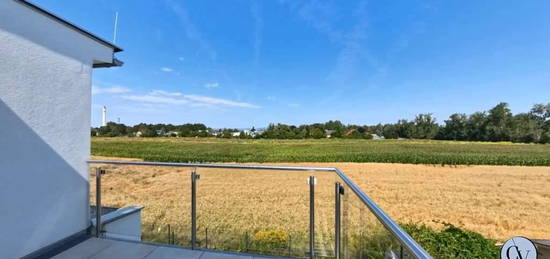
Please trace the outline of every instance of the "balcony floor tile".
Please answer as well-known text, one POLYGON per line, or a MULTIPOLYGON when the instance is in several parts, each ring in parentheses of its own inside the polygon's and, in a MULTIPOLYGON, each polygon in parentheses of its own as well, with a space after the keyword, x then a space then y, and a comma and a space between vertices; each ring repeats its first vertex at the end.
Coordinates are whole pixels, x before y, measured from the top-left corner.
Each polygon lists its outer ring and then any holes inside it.
POLYGON ((262 256, 207 250, 193 250, 181 247, 175 247, 156 245, 148 243, 144 243, 129 241, 123 241, 108 239, 90 238, 72 247, 53 257, 55 259, 82 259, 86 258, 95 259, 108 259, 106 258, 129 259, 158 259, 179 258, 202 259, 244 259, 267 258, 277 258, 275 257, 262 256))

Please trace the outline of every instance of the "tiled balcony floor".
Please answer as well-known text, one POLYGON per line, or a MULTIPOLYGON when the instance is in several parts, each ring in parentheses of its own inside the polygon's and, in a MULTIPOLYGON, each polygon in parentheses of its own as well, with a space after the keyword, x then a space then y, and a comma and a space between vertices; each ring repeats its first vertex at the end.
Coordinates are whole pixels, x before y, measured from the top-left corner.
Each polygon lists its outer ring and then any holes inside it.
POLYGON ((276 258, 274 257, 262 256, 243 254, 222 252, 206 250, 193 250, 184 248, 163 246, 157 246, 153 244, 147 244, 143 243, 122 241, 107 239, 90 238, 62 252, 54 257, 56 259, 89 259, 105 259, 109 258, 126 259, 140 259, 138 258, 155 259, 182 258, 209 259, 243 259, 266 258, 276 258))

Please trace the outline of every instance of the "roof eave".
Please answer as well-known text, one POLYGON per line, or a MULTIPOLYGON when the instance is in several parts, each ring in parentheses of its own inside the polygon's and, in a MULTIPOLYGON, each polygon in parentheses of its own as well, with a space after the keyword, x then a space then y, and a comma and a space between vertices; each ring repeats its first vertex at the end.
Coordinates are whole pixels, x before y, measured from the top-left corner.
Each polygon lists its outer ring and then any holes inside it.
POLYGON ((93 64, 93 68, 102 68, 117 67, 121 67, 124 63, 124 62, 119 60, 115 58, 112 59, 114 60, 110 63, 106 62, 107 63, 97 63, 93 64))
POLYGON ((92 39, 97 41, 112 48, 114 53, 118 52, 123 51, 123 49, 106 40, 102 39, 102 38, 91 33, 84 29, 83 29, 76 25, 56 15, 51 12, 44 9, 26 0, 13 0, 25 5, 30 8, 51 18, 77 31, 92 39))

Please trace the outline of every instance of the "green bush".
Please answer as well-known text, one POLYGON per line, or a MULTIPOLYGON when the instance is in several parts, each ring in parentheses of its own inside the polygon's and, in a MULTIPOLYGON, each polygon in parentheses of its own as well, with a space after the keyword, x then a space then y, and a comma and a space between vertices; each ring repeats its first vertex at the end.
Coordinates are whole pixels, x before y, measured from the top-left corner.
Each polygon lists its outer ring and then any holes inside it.
POLYGON ((279 249, 287 247, 289 237, 287 233, 283 230, 279 229, 266 229, 264 230, 260 230, 255 233, 253 237, 253 241, 255 245, 259 248, 266 249, 279 249))
POLYGON ((353 234, 349 237, 344 237, 344 242, 348 246, 344 249, 350 258, 385 259, 387 251, 392 251, 398 254, 400 246, 394 238, 390 236, 387 230, 380 225, 368 225, 367 230, 357 234, 353 234))
POLYGON ((494 240, 487 239, 480 234, 468 230, 464 230, 448 223, 443 223, 446 227, 441 231, 437 231, 424 225, 406 224, 402 226, 423 248, 435 258, 447 259, 462 258, 460 259, 473 258, 499 258, 499 249, 495 244, 494 240))
POLYGON ((550 143, 550 131, 547 131, 543 133, 540 139, 540 143, 541 143, 545 144, 550 143))

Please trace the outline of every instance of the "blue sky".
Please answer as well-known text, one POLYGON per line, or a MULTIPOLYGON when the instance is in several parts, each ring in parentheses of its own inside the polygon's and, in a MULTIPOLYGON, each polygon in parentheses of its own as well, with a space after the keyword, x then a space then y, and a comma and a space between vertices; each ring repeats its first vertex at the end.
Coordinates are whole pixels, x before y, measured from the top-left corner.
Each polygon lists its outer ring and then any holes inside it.
POLYGON ((119 12, 119 24, 116 44, 125 50, 116 56, 125 62, 123 68, 94 69, 92 126, 100 123, 100 106, 107 105, 109 119, 127 124, 145 123, 174 123, 201 122, 213 127, 262 127, 271 122, 302 124, 338 119, 345 123, 370 124, 393 122, 401 118, 410 118, 419 113, 432 113, 441 122, 454 112, 471 112, 489 109, 500 101, 508 102, 514 112, 528 111, 533 103, 550 103, 550 1, 310 1, 291 0, 269 1, 188 1, 170 0, 148 1, 70 1, 34 0, 41 6, 106 39, 113 39, 114 12, 119 12))

